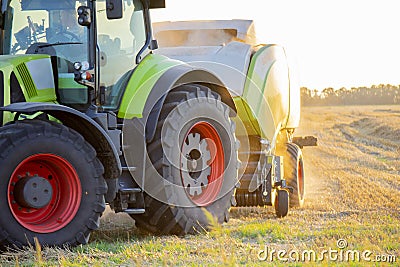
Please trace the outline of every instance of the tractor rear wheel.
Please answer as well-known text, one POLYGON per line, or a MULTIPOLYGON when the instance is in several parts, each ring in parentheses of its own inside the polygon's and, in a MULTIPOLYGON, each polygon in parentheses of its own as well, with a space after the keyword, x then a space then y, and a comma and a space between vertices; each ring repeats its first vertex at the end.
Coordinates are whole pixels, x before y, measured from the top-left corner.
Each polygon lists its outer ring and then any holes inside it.
POLYGON ((195 233, 207 229, 212 221, 222 223, 229 220, 229 210, 234 202, 234 193, 238 182, 237 173, 239 165, 237 156, 238 142, 235 137, 235 127, 229 116, 229 107, 222 102, 220 96, 206 87, 194 84, 180 86, 169 93, 163 105, 154 138, 147 145, 148 155, 155 172, 146 171, 145 200, 146 212, 141 215, 132 215, 138 227, 154 233, 183 235, 189 233, 195 233))
POLYGON ((302 207, 304 203, 305 194, 304 173, 303 158, 301 149, 296 144, 292 143, 288 143, 283 147, 284 165, 284 175, 288 186, 292 187, 293 191, 290 195, 290 207, 302 207))
POLYGON ((89 144, 76 132, 58 123, 38 120, 26 120, 13 123, 0 128, 0 164, 2 168, 0 174, 0 243, 2 247, 13 246, 22 247, 34 243, 35 236, 42 245, 56 246, 86 244, 91 231, 97 229, 99 225, 99 219, 105 208, 104 194, 106 193, 107 187, 102 175, 104 171, 102 164, 97 158, 94 148, 89 144))

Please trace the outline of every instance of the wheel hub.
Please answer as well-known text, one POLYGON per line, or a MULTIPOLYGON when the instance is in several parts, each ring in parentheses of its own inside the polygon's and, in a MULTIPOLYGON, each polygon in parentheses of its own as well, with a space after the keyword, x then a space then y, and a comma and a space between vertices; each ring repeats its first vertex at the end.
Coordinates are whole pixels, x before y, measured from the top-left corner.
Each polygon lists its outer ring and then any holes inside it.
POLYGON ((37 175, 31 176, 29 174, 19 180, 16 184, 14 190, 15 201, 21 206, 28 208, 33 208, 37 209, 42 208, 48 205, 52 199, 53 193, 52 187, 49 181, 46 179, 37 175))
POLYGON ((211 123, 204 121, 199 121, 190 128, 185 136, 181 147, 180 164, 180 170, 182 185, 185 190, 187 195, 193 203, 199 206, 207 206, 215 201, 219 194, 222 186, 225 162, 224 157, 224 149, 221 138, 218 132, 211 123))
POLYGON ((30 156, 26 158, 21 162, 16 167, 10 178, 7 191, 9 207, 15 219, 24 227, 30 231, 40 233, 52 233, 65 227, 74 217, 78 211, 81 200, 82 189, 79 177, 73 166, 65 159, 57 155, 44 153, 30 156))
POLYGON ((182 151, 183 155, 181 160, 182 174, 183 183, 189 194, 189 195, 193 196, 200 195, 202 192, 204 187, 208 186, 208 176, 210 175, 211 169, 207 162, 211 161, 211 156, 206 139, 201 139, 200 134, 196 133, 192 133, 187 136, 187 141, 183 143, 182 151))

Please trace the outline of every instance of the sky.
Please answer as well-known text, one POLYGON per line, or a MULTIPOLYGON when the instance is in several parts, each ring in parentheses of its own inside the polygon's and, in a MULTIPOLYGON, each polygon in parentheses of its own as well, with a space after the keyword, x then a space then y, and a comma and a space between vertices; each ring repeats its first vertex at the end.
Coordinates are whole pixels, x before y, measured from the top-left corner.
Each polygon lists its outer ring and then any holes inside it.
POLYGON ((400 0, 394 0, 300 0, 203 0, 199 1, 189 0, 166 0, 167 9, 152 10, 152 22, 168 20, 225 19, 254 19, 258 40, 262 43, 275 43, 283 45, 289 54, 291 65, 291 69, 296 71, 299 78, 300 86, 321 90, 328 87, 336 89, 383 84, 400 85, 400 0))

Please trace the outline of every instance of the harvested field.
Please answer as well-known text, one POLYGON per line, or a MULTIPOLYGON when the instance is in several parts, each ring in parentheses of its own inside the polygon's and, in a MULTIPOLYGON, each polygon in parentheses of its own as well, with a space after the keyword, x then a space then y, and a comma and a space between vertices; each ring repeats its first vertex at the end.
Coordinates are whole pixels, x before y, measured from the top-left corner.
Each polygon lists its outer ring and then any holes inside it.
POLYGON ((272 208, 233 208, 230 222, 209 232, 193 236, 178 237, 172 236, 151 236, 137 230, 132 220, 127 215, 108 212, 103 216, 101 229, 93 233, 90 245, 69 249, 56 249, 44 248, 40 254, 32 248, 21 252, 0 254, 0 266, 16 265, 17 261, 20 265, 67 266, 84 266, 181 265, 209 265, 213 266, 262 265, 269 263, 275 266, 300 265, 349 265, 357 266, 390 264, 397 267, 400 263, 400 106, 344 106, 342 107, 307 107, 303 109, 301 127, 296 135, 313 135, 319 138, 319 147, 304 149, 306 180, 306 200, 304 209, 292 209, 286 218, 277 219, 272 208), (278 250, 287 253, 278 259, 278 250), (311 251, 316 253, 315 259, 311 251))

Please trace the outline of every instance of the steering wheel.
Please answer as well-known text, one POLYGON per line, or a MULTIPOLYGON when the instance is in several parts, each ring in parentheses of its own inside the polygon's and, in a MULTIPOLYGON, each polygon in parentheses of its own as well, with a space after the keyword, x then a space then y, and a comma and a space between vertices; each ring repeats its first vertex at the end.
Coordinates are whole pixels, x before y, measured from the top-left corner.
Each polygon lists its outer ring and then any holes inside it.
POLYGON ((47 41, 49 44, 53 44, 58 56, 66 59, 72 62, 77 61, 81 58, 82 53, 81 49, 77 49, 77 47, 82 47, 84 44, 81 37, 79 35, 67 30, 60 30, 62 31, 55 32, 51 34, 47 41), (56 45, 58 44, 65 44, 63 45, 56 45))

